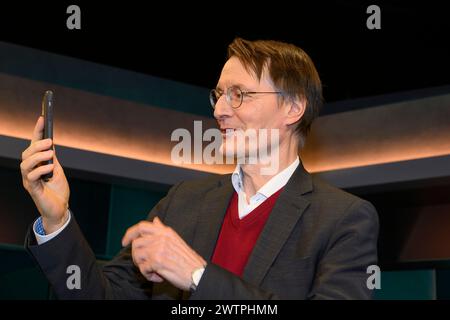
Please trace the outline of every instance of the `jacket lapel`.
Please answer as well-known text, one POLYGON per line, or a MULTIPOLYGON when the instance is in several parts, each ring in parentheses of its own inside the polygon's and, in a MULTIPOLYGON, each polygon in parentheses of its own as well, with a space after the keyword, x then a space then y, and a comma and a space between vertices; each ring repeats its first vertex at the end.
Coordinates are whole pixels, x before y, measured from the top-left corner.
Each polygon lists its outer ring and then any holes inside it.
POLYGON ((259 285, 271 266, 303 213, 309 205, 309 201, 302 195, 313 190, 311 176, 303 167, 301 162, 289 181, 285 186, 278 199, 257 241, 246 266, 243 273, 243 279, 255 285, 259 285))
POLYGON ((231 178, 229 174, 223 176, 223 178, 219 180, 217 187, 211 189, 205 196, 202 202, 203 204, 200 211, 196 227, 192 246, 204 259, 209 260, 212 258, 213 253, 222 225, 223 221, 229 202, 234 191, 231 182, 231 178))

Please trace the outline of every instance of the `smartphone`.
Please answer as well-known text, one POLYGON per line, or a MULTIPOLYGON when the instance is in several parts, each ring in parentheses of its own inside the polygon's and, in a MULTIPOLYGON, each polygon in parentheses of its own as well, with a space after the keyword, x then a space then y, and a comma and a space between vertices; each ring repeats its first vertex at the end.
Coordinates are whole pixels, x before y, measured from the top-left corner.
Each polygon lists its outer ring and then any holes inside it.
MULTIPOLYGON (((42 102, 42 115, 44 118, 44 128, 43 139, 49 138, 53 140, 53 112, 54 108, 53 99, 53 91, 47 90, 44 94, 42 102)), ((42 175, 41 177, 45 182, 52 178, 54 172, 50 172, 50 173, 42 175)), ((43 165, 49 164, 53 164, 53 159, 43 162, 43 165)))

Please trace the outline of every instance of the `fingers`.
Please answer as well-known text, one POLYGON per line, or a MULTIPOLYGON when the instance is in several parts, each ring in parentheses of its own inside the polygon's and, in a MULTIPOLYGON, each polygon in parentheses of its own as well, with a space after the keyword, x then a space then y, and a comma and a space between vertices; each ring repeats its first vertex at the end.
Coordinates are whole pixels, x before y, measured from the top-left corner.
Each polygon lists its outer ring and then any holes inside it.
POLYGON ((23 177, 29 174, 37 165, 44 161, 46 161, 52 159, 54 152, 53 150, 46 150, 48 151, 39 152, 32 155, 22 162, 20 166, 22 173, 23 177))
POLYGON ((159 282, 159 283, 164 281, 165 280, 156 273, 152 272, 147 278, 149 280, 153 282, 159 282))
POLYGON ((183 256, 185 260, 195 260, 195 253, 184 241, 179 235, 168 230, 163 230, 165 231, 155 234, 144 234, 131 241, 133 260, 134 258, 135 263, 140 264, 152 261, 152 266, 157 266, 159 262, 170 258, 174 253, 174 256, 183 256))
POLYGON ((132 244, 132 250, 135 251, 139 249, 145 248, 145 247, 150 245, 153 241, 152 242, 153 238, 152 236, 146 236, 142 237, 139 237, 133 240, 131 246, 132 244))
POLYGON ((52 146, 52 140, 50 139, 43 139, 45 140, 41 140, 33 142, 30 145, 27 149, 23 151, 22 156, 22 160, 26 160, 28 158, 32 155, 38 152, 47 150, 51 148, 52 146))
POLYGON ((134 263, 139 269, 142 274, 150 281, 157 282, 161 282, 165 280, 155 272, 153 268, 153 263, 151 262, 151 258, 147 256, 149 252, 145 245, 149 242, 149 239, 139 238, 132 242, 132 258, 134 263))
POLYGON ((159 282, 166 280, 182 290, 189 288, 191 281, 190 274, 190 270, 206 265, 206 261, 191 248, 186 243, 173 229, 164 225, 159 218, 154 218, 153 222, 145 221, 139 223, 128 229, 122 241, 123 245, 127 245, 131 242, 131 251, 133 262, 145 278, 150 281, 159 282))
POLYGON ((31 143, 32 145, 32 143, 42 139, 43 135, 44 127, 44 117, 42 116, 40 116, 37 121, 34 128, 31 143))
POLYGON ((164 225, 158 217, 154 217, 153 222, 143 221, 129 228, 122 239, 122 246, 127 246, 131 243, 134 249, 138 249, 146 246, 150 242, 154 242, 154 240, 166 240, 167 244, 168 245, 187 256, 192 255, 192 251, 190 248, 179 235, 170 228, 164 225), (152 236, 157 236, 157 239, 153 238, 152 236))
POLYGON ((54 164, 49 164, 38 167, 26 175, 27 179, 30 183, 37 181, 42 175, 52 172, 53 168, 54 168, 54 164))
POLYGON ((149 234, 154 234, 160 232, 162 224, 162 223, 159 225, 155 225, 154 223, 147 221, 142 221, 137 224, 129 228, 122 239, 122 246, 128 246, 132 241, 136 239, 142 235, 149 234))
POLYGON ((121 242, 123 247, 127 246, 134 240, 140 236, 139 225, 140 224, 136 224, 128 229, 127 230, 121 242))
POLYGON ((144 275, 147 280, 154 282, 163 282, 164 280, 160 275, 152 270, 151 266, 145 263, 142 264, 138 266, 140 272, 144 275))

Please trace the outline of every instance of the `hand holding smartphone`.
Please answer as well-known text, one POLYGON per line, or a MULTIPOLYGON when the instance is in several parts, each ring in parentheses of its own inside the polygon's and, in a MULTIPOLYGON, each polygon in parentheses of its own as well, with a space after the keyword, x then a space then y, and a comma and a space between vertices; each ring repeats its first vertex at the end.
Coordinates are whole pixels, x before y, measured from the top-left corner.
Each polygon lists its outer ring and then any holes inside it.
POLYGON ((27 190, 35 204, 42 218, 42 224, 46 233, 49 234, 61 228, 67 220, 69 214, 68 209, 69 205, 70 189, 64 171, 59 162, 55 152, 45 152, 54 148, 54 142, 50 143, 49 141, 53 136, 53 120, 54 116, 53 93, 50 91, 46 91, 42 103, 42 113, 43 117, 39 116, 34 127, 32 137, 30 144, 22 153, 22 161, 20 165, 23 186, 27 190), (42 138, 51 138, 44 142, 42 138), (47 166, 48 160, 52 160, 47 166))
MULTIPOLYGON (((53 140, 53 107, 54 109, 53 100, 53 93, 51 90, 47 90, 43 96, 42 107, 42 115, 44 118, 44 124, 43 139, 49 138, 53 140)), ((47 181, 52 178, 53 172, 47 173, 49 174, 42 175, 41 179, 47 181)), ((53 159, 43 162, 44 165, 53 163, 53 159)))

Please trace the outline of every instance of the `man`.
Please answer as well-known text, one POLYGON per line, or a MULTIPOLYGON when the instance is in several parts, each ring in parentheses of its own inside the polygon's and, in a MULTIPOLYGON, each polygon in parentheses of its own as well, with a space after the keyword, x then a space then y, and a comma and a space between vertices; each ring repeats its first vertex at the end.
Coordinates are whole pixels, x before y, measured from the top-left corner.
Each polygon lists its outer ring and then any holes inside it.
MULTIPOLYGON (((125 248, 111 261, 102 268, 97 265, 94 255, 79 229, 74 216, 68 208, 69 186, 53 150, 43 151, 52 147, 52 140, 41 140, 43 118, 38 119, 30 146, 23 153, 21 167, 24 186, 33 199, 42 217, 33 224, 25 244, 46 275, 59 298, 130 299, 278 299, 364 299, 372 297, 367 285, 367 267, 377 262, 378 219, 376 211, 370 203, 331 186, 306 172, 297 155, 322 102, 321 82, 313 63, 305 52, 295 46, 275 41, 248 41, 238 38, 228 47, 228 56, 216 88, 212 90, 210 98, 218 124, 223 133, 221 151, 226 155, 237 155, 237 133, 253 130, 271 129, 279 132, 276 143, 271 142, 272 152, 277 151, 277 171, 270 174, 261 174, 263 163, 239 162, 233 174, 177 184, 151 211, 148 218, 127 230, 122 241, 125 248), (66 268, 71 265, 79 266, 81 273, 81 289, 71 290, 66 285, 66 268), (38 177, 52 171, 54 177, 46 183, 38 177), (54 164, 38 166, 41 162, 53 158, 54 164)), ((241 160, 248 158, 250 150, 247 146, 241 160)))

